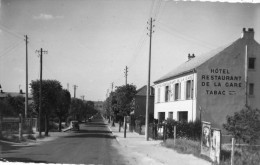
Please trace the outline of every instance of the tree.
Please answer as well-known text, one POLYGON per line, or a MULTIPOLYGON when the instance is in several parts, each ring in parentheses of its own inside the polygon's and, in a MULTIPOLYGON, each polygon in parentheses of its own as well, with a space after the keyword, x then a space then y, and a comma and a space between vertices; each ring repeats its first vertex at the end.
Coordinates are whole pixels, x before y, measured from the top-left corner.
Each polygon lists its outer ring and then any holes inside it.
POLYGON ((61 131, 61 124, 63 118, 65 121, 65 119, 68 115, 69 114, 69 110, 71 102, 71 96, 69 91, 65 89, 62 89, 59 94, 58 101, 58 105, 56 109, 55 110, 55 115, 58 117, 59 121, 59 131, 61 131))
POLYGON ((11 97, 9 94, 6 99, 7 103, 9 104, 12 109, 12 116, 16 116, 16 117, 20 115, 18 114, 22 114, 23 116, 25 109, 25 98, 21 96, 11 97))
POLYGON ((116 87, 115 94, 117 104, 116 107, 117 110, 119 115, 124 116, 130 115, 131 110, 132 106, 132 100, 134 99, 136 92, 137 94, 136 87, 137 86, 127 84, 122 86, 116 87))
POLYGON ((227 123, 223 124, 223 126, 228 132, 234 136, 236 140, 245 142, 251 144, 255 143, 258 138, 259 138, 260 128, 260 110, 256 109, 253 109, 249 107, 245 107, 247 108, 244 108, 240 111, 239 112, 235 112, 233 116, 227 116, 227 123))
POLYGON ((71 101, 71 106, 70 113, 69 113, 71 117, 75 120, 78 120, 79 122, 81 114, 81 113, 84 105, 82 100, 77 98, 72 98, 71 101))
MULTIPOLYGON (((58 100, 61 90, 62 92, 62 87, 59 81, 55 80, 43 80, 42 83, 42 114, 44 115, 45 125, 45 136, 48 136, 49 128, 49 117, 58 107, 58 100)), ((33 98, 34 103, 36 111, 39 112, 39 93, 40 81, 38 80, 34 81, 32 81, 30 85, 31 85, 31 91, 33 98)))

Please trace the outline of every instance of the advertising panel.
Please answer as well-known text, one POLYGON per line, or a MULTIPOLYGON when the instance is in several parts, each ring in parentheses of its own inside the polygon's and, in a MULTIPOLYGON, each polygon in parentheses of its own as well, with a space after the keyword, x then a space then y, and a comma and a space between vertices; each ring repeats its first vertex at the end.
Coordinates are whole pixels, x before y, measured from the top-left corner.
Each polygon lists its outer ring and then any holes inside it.
POLYGON ((213 162, 217 162, 219 165, 220 161, 220 157, 221 143, 221 131, 217 129, 212 128, 211 131, 211 142, 210 153, 210 157, 213 162))
POLYGON ((210 157, 210 151, 211 135, 210 137, 211 133, 211 123, 202 121, 202 130, 201 145, 201 154, 205 155, 206 156, 210 157))

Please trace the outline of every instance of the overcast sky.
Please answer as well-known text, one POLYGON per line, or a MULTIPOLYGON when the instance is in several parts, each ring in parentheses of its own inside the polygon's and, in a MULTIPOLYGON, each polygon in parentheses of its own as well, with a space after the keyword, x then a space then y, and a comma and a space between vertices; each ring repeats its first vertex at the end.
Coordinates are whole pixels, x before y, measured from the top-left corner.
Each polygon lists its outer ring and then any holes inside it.
POLYGON ((188 53, 193 53, 198 56, 211 50, 229 44, 239 38, 243 27, 254 28, 256 41, 260 42, 260 5, 244 3, 178 2, 167 0, 42 0, 2 0, 0 7, 0 84, 5 92, 15 92, 21 89, 25 92, 25 49, 24 34, 29 36, 29 81, 39 79, 39 57, 35 51, 41 48, 49 52, 43 55, 43 79, 55 79, 61 82, 63 88, 67 89, 67 83, 73 96, 73 85, 77 85, 77 98, 85 94, 85 100, 104 100, 108 89, 111 91, 111 83, 114 82, 115 87, 125 84, 124 71, 125 67, 129 66, 128 81, 139 88, 147 84, 148 59, 149 47, 149 38, 146 34, 147 21, 151 17, 155 18, 152 42, 152 60, 151 79, 152 83, 159 78, 187 60, 188 53))

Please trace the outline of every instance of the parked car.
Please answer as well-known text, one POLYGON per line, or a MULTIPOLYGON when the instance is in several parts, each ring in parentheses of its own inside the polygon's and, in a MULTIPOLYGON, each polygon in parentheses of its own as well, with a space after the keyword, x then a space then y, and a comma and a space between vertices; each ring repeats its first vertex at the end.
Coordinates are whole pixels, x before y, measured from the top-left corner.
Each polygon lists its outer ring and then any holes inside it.
POLYGON ((70 122, 70 126, 72 127, 72 130, 78 130, 79 132, 79 122, 74 120, 70 122))

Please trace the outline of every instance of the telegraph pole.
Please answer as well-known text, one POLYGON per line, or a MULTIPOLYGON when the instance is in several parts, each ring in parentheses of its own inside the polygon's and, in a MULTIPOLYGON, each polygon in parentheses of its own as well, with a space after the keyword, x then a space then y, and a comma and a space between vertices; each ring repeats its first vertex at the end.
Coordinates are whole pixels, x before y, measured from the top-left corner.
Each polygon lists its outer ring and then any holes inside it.
POLYGON ((76 98, 76 88, 79 86, 75 85, 73 86, 74 88, 74 98, 76 98))
POLYGON ((41 138, 41 121, 42 105, 42 55, 43 53, 47 54, 48 52, 43 50, 42 47, 40 50, 36 50, 36 52, 38 52, 40 56, 40 83, 39 98, 39 135, 41 138))
POLYGON ((85 95, 83 95, 81 96, 83 101, 84 101, 84 99, 85 95))
POLYGON ((146 112, 145 129, 145 138, 147 142, 149 139, 148 135, 149 125, 148 127, 149 121, 149 105, 150 89, 150 80, 151 64, 151 54, 152 38, 152 33, 155 32, 151 29, 154 27, 153 22, 156 21, 151 18, 150 19, 150 23, 146 22, 151 26, 148 28, 147 26, 148 31, 149 30, 149 34, 147 33, 150 38, 149 52, 148 69, 148 78, 147 87, 146 104, 146 112))
POLYGON ((110 92, 113 92, 114 82, 111 83, 112 91, 110 92))
POLYGON ((128 71, 128 67, 126 66, 125 70, 124 74, 125 72, 125 83, 127 86, 127 81, 128 71))
POLYGON ((25 103, 25 118, 27 118, 28 106, 28 37, 29 36, 25 35, 26 50, 26 88, 25 103))
POLYGON ((245 49, 245 97, 246 95, 245 101, 245 105, 247 109, 248 106, 248 73, 247 75, 248 69, 248 48, 246 44, 245 49))

